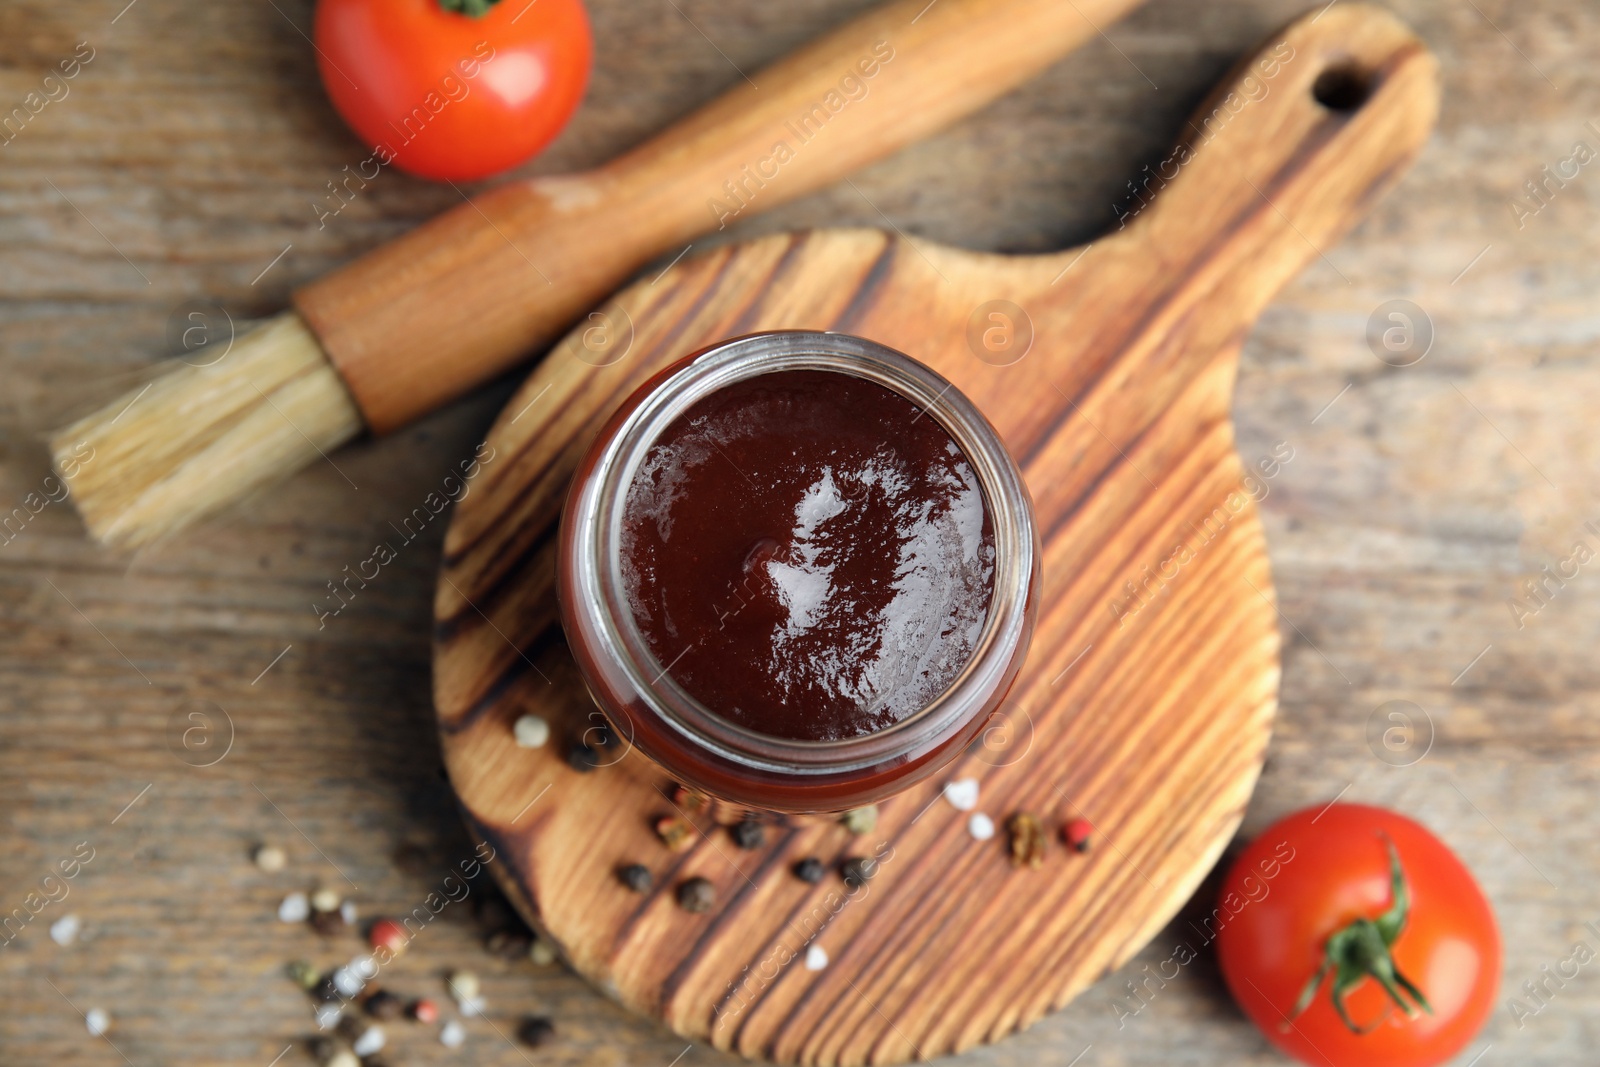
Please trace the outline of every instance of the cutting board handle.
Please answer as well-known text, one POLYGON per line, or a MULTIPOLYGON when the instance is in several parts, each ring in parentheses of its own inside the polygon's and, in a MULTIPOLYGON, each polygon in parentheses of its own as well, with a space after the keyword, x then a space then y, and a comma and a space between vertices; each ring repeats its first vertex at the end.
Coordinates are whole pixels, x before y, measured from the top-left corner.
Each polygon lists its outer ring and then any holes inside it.
MULTIPOLYGON (((1127 206, 1108 244, 1123 255, 1171 266, 1165 275, 1184 278, 1184 290, 1205 305, 1203 311, 1184 315, 1191 327, 1238 340, 1277 291, 1312 261, 1321 258, 1343 283, 1349 283, 1326 253, 1400 175, 1423 147, 1438 113, 1437 61, 1405 24, 1379 7, 1341 3, 1292 22, 1234 68, 1186 125, 1184 137, 1170 154, 1129 181, 1127 206)), ((1126 296, 1130 302, 1163 306, 1171 315, 1195 311, 1191 300, 1168 300, 1158 287, 1126 296)), ((1219 344, 1214 351, 1237 352, 1237 345, 1219 344)))
POLYGON ((295 293, 295 305, 343 377, 369 428, 379 434, 396 428, 505 370, 551 340, 647 261, 775 205, 811 192, 987 104, 1092 37, 1140 2, 1132 0, 900 0, 869 13, 762 71, 743 76, 727 94, 611 164, 586 174, 506 183, 295 293))

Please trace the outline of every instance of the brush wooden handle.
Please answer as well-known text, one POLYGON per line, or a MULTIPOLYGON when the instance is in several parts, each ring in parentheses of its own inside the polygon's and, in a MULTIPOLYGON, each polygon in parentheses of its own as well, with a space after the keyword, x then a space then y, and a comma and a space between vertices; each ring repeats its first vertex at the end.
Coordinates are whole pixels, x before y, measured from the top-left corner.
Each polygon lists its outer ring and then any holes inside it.
POLYGON ((644 263, 730 221, 813 191, 977 109, 1022 82, 1137 5, 1140 0, 904 0, 879 8, 759 73, 655 138, 602 168, 579 175, 512 182, 487 192, 294 294, 294 302, 343 379, 373 433, 396 429, 499 373, 551 340, 644 263))

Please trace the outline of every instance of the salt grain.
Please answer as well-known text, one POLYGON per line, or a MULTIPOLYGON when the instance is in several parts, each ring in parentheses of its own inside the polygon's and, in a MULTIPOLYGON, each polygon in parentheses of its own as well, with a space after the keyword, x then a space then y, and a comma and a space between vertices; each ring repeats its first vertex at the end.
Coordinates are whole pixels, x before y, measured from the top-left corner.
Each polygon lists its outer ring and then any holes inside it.
POLYGON ((99 1036, 105 1033, 110 1027, 111 1019, 108 1012, 102 1008, 96 1007, 90 1009, 85 1016, 85 1024, 89 1033, 94 1036, 99 1036))
POLYGON ((352 1043, 352 1051, 359 1057, 366 1057, 378 1051, 384 1047, 386 1038, 383 1030, 377 1026, 370 1026, 352 1043))
POLYGON ((49 930, 49 937, 59 945, 64 947, 72 944, 77 938, 81 928, 81 920, 74 914, 70 914, 63 917, 52 924, 49 930))
POLYGON ((811 945, 807 950, 804 960, 804 966, 809 971, 820 971, 828 965, 829 959, 826 951, 817 945, 811 945))
POLYGON ((440 1028, 439 1037, 440 1043, 449 1048, 458 1048, 465 1042, 465 1030, 459 1022, 452 1020, 447 1022, 440 1028))
POLYGON ((282 921, 288 923, 304 922, 310 914, 310 905, 306 894, 302 892, 294 892, 285 897, 278 908, 278 918, 282 921))
POLYGON ((331 980, 334 987, 343 997, 352 998, 359 994, 365 985, 364 980, 348 967, 340 967, 332 973, 331 980))
POLYGON ((339 913, 343 921, 347 924, 352 926, 357 922, 358 916, 357 908, 353 901, 345 900, 339 906, 339 913))
POLYGON ((970 816, 968 823, 968 832, 975 840, 984 841, 991 839, 995 833, 995 826, 992 819, 983 813, 977 812, 970 816))
POLYGON ((548 742, 550 735, 550 728, 546 720, 536 715, 528 714, 519 717, 512 726, 516 743, 519 747, 530 748, 541 748, 548 742))
POLYGON ((947 783, 943 788, 943 797, 959 811, 968 812, 976 808, 979 798, 979 782, 974 778, 966 778, 947 783))
POLYGON ((471 1018, 482 1016, 486 1010, 486 1000, 482 995, 469 998, 463 998, 458 1001, 458 1009, 463 1017, 471 1018))
POLYGON ((256 849, 253 855, 254 862, 259 869, 266 872, 275 872, 283 870, 287 862, 286 852, 279 846, 268 844, 263 844, 256 849))
POLYGON ((318 1006, 315 1011, 315 1019, 319 1030, 328 1030, 337 1025, 342 1014, 342 1007, 336 1003, 325 1003, 318 1006))
POLYGON ((479 978, 471 971, 457 971, 451 973, 447 979, 447 984, 453 997, 459 1002, 473 1000, 479 996, 481 989, 479 978))

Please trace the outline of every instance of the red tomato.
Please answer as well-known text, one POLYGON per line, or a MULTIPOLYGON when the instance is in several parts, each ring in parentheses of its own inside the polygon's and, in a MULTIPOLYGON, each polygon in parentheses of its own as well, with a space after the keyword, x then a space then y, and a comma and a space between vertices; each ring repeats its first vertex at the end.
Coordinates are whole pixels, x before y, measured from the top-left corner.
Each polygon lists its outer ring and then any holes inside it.
POLYGON ((474 180, 500 172, 530 159, 561 131, 583 96, 591 67, 592 39, 582 0, 501 0, 479 18, 443 9, 438 0, 319 0, 313 29, 322 81, 336 109, 355 133, 374 149, 377 161, 435 180, 474 180))
POLYGON ((1221 970, 1237 1003, 1271 1041, 1294 1058, 1317 1067, 1430 1067, 1448 1060, 1469 1043, 1490 1014, 1499 982, 1502 954, 1498 928, 1490 906, 1469 871, 1446 846, 1418 823, 1390 811, 1362 805, 1337 804, 1292 814, 1261 833, 1236 860, 1225 879, 1215 922, 1221 970), (1342 1001, 1352 1030, 1335 1005, 1341 974, 1347 979, 1342 1001), (1392 974, 1392 996, 1373 974, 1392 974))

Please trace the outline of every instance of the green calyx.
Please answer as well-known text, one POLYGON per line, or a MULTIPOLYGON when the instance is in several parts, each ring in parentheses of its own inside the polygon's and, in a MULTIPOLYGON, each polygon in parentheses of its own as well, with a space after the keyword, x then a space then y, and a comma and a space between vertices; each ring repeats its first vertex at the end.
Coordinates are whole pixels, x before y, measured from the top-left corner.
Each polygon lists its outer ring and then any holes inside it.
POLYGON ((1432 1009, 1423 993, 1395 967, 1390 950, 1404 929, 1410 905, 1409 888, 1394 844, 1386 839, 1391 871, 1391 904, 1387 911, 1375 919, 1358 918, 1328 937, 1323 962, 1303 990, 1291 1013, 1290 1019, 1298 1017, 1310 1006, 1325 978, 1332 973, 1331 996, 1333 1006, 1347 1027, 1356 1034, 1369 1033, 1378 1023, 1362 1028, 1350 1018, 1343 997, 1367 978, 1375 980, 1408 1017, 1415 1017, 1419 1009, 1432 1015, 1432 1009))
POLYGON ((436 0, 442 9, 475 18, 484 16, 494 7, 498 0, 436 0))

